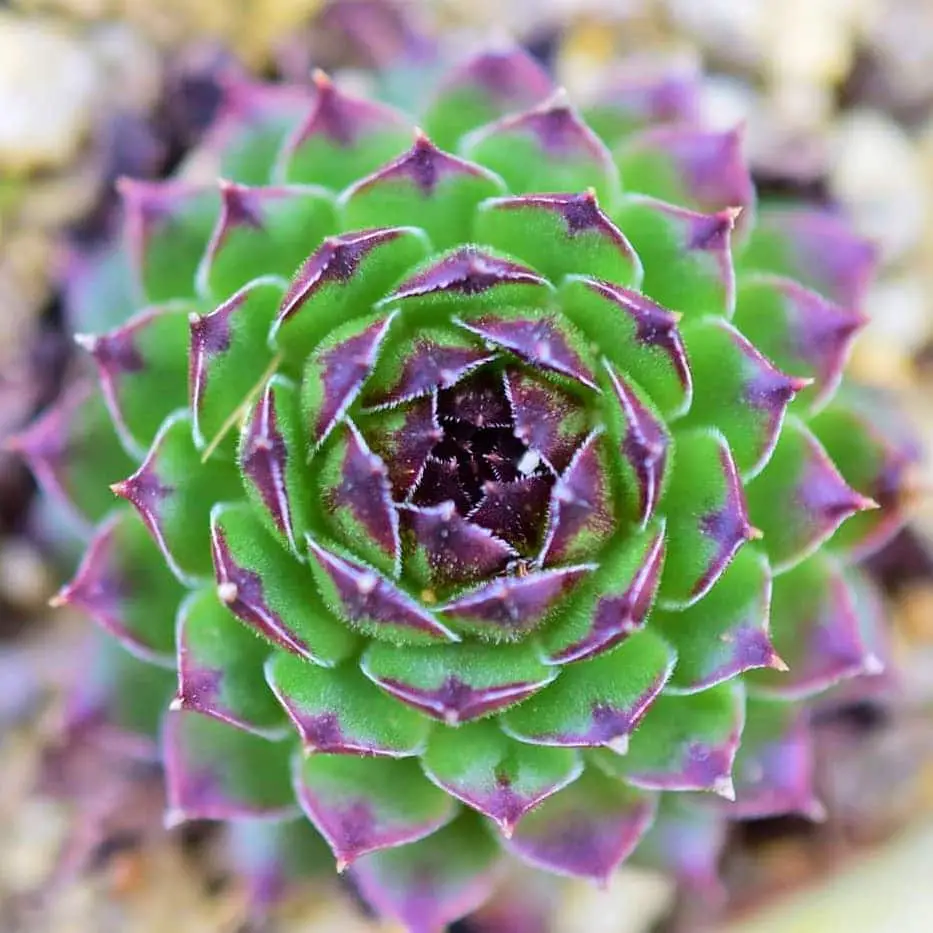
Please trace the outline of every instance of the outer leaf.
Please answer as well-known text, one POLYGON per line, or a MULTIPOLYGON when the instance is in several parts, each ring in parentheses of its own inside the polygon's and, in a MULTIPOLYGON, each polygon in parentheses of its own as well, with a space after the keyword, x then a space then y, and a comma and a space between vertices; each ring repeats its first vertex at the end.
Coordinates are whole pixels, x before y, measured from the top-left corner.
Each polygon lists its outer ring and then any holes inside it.
POLYGON ((314 74, 316 98, 310 114, 285 143, 277 173, 287 182, 322 185, 337 191, 373 171, 380 165, 402 152, 411 140, 411 128, 403 115, 386 106, 348 95, 336 88, 326 75, 319 71, 314 74))
POLYGON ((736 214, 728 210, 710 214, 699 213, 639 195, 627 195, 611 216, 640 256, 645 272, 642 291, 664 307, 694 318, 710 314, 731 318, 735 306, 735 278, 732 260, 731 241, 736 214))
POLYGON ((518 821, 543 800, 573 782, 583 771, 582 759, 573 750, 537 747, 517 743, 506 737, 493 722, 478 722, 455 729, 435 730, 423 759, 423 765, 429 778, 450 794, 495 821, 506 838, 511 836, 518 821))
POLYGON ((686 325, 683 332, 690 358, 696 393, 693 404, 685 420, 686 424, 715 426, 721 430, 729 443, 737 466, 745 479, 755 475, 765 466, 777 442, 788 406, 797 394, 809 384, 808 380, 788 376, 778 370, 743 336, 723 319, 712 318, 686 325))
POLYGON ((758 670, 745 675, 749 688, 784 698, 803 698, 819 693, 840 680, 864 673, 877 673, 881 665, 863 641, 854 592, 848 583, 841 568, 826 555, 816 555, 775 579, 771 619, 771 629, 774 646, 789 667, 789 672, 758 670))
POLYGON ((747 162, 742 153, 741 130, 709 131, 686 125, 650 128, 623 143, 615 152, 626 190, 634 191, 699 210, 711 212, 732 208, 747 210, 753 206, 755 193, 747 162))
POLYGON ((689 693, 705 690, 760 666, 786 671, 786 666, 771 644, 769 625, 771 611, 772 573, 767 560, 759 548, 748 546, 741 550, 716 584, 703 599, 686 609, 672 612, 657 610, 651 616, 651 629, 662 634, 677 650, 678 662, 667 691, 689 693))
POLYGON ((858 311, 831 302, 794 281, 766 275, 751 275, 743 278, 738 292, 734 323, 781 371, 796 377, 813 377, 814 384, 800 395, 801 402, 811 407, 819 407, 832 396, 841 378, 855 335, 868 320, 858 311))
POLYGON ((462 140, 461 149, 466 156, 493 170, 504 179, 510 191, 517 194, 536 192, 580 192, 593 188, 600 199, 610 206, 615 204, 619 194, 618 176, 610 152, 568 103, 563 92, 559 92, 534 109, 515 115, 510 115, 470 133, 462 140))
POLYGON ((101 336, 80 335, 75 339, 92 357, 97 367, 100 385, 115 427, 126 449, 135 457, 141 458, 167 414, 187 403, 185 360, 188 348, 188 331, 187 314, 193 306, 186 303, 141 311, 124 324, 101 336))
POLYGON ((165 767, 168 804, 165 820, 171 826, 192 819, 226 820, 232 818, 255 817, 278 819, 294 813, 294 802, 289 783, 290 743, 269 741, 209 717, 189 712, 168 712, 163 729, 163 762, 165 767))
POLYGON ((746 716, 745 694, 740 683, 732 681, 689 696, 662 695, 655 701, 632 740, 627 755, 620 756, 604 751, 594 753, 595 761, 609 774, 635 786, 650 790, 675 791, 710 791, 730 800, 735 796, 732 780, 733 763, 740 744, 746 716))
POLYGON ((89 532, 93 523, 103 518, 115 504, 106 482, 118 480, 133 468, 133 463, 124 451, 113 429, 110 417, 101 394, 89 383, 77 383, 66 388, 57 404, 48 410, 23 432, 7 441, 10 448, 23 456, 44 492, 57 502, 65 506, 73 517, 89 532))
POLYGON ((201 317, 193 316, 190 321, 191 339, 189 382, 191 402, 199 445, 210 445, 210 451, 235 420, 244 416, 248 405, 262 388, 261 382, 272 376, 276 365, 266 340, 282 293, 280 280, 268 278, 253 281, 209 314, 201 317))
POLYGON ((498 874, 499 849, 480 821, 468 815, 464 815, 424 840, 413 844, 380 852, 363 858, 353 868, 353 878, 364 899, 382 915, 396 919, 413 933, 443 933, 449 924, 480 906, 489 896, 498 874))
POLYGON ((612 651, 596 658, 567 668, 550 688, 505 714, 502 719, 504 731, 521 741, 543 745, 570 747, 592 747, 607 746, 619 752, 627 750, 629 738, 669 679, 676 657, 668 644, 648 630, 629 638, 612 651))
POLYGON ((203 588, 190 594, 178 611, 177 628, 179 688, 173 708, 201 713, 256 734, 274 738, 281 734, 284 718, 262 676, 262 664, 270 648, 226 609, 213 588, 203 588))
POLYGON ((639 292, 619 287, 607 282, 572 274, 566 278, 559 290, 562 311, 588 339, 597 344, 611 363, 621 372, 627 374, 647 391, 653 403, 667 416, 683 414, 689 407, 693 396, 692 377, 685 347, 677 328, 678 317, 639 292))
POLYGON ((111 635, 116 637, 129 651, 143 660, 168 665, 174 650, 174 628, 172 620, 183 589, 166 568, 156 547, 138 517, 125 507, 112 513, 98 528, 71 582, 61 589, 52 602, 56 605, 70 605, 89 615, 111 635))
POLYGON ((323 189, 306 186, 251 187, 221 180, 221 210, 198 273, 199 291, 215 300, 223 300, 255 278, 268 275, 290 277, 312 248, 337 228, 337 220, 331 196, 323 189))
POLYGON ((552 873, 588 878, 605 883, 617 867, 634 849, 653 822, 657 806, 657 797, 630 788, 594 769, 588 769, 581 778, 563 792, 554 796, 524 819, 506 846, 527 863, 552 873))
POLYGON ((794 279, 845 307, 859 307, 863 302, 874 272, 877 258, 875 244, 855 234, 851 225, 842 218, 825 211, 793 207, 789 208, 771 208, 763 211, 741 255, 741 269, 766 272, 794 279))
POLYGON ((422 232, 411 227, 356 231, 326 238, 297 272, 283 300, 271 337, 276 350, 284 355, 286 362, 294 366, 301 366, 311 351, 338 325, 368 313, 372 307, 409 268, 427 255, 429 246, 422 232))
POLYGON ((425 746, 430 727, 430 722, 418 713, 386 696, 366 679, 355 664, 348 663, 331 670, 314 667, 298 657, 276 653, 266 666, 266 679, 298 731, 306 754, 321 752, 327 753, 401 758, 420 754, 425 746))
POLYGON ((494 198, 481 205, 476 215, 473 235, 478 241, 516 256, 557 284, 568 275, 585 269, 588 275, 622 286, 639 287, 643 273, 639 258, 622 234, 598 206, 595 194, 590 191, 582 194, 531 194, 520 197, 494 198))
POLYGON ((117 495, 127 500, 139 513, 172 570, 183 581, 210 573, 210 511, 214 501, 237 497, 239 493, 239 478, 231 464, 215 459, 204 463, 194 444, 191 417, 183 410, 166 419, 143 463, 133 475, 111 487, 117 495))
POLYGON ((546 71, 523 49, 516 45, 482 52, 471 58, 446 79, 428 108, 425 118, 425 127, 439 145, 452 149, 467 132, 503 116, 532 106, 542 101, 553 91, 553 85, 546 71))
POLYGON ((244 504, 222 505, 212 511, 210 524, 211 548, 220 599, 231 612, 262 636, 277 646, 325 667, 332 666, 352 653, 356 645, 356 638, 330 614, 317 597, 312 577, 307 569, 272 539, 259 521, 244 504))
POLYGON ((725 814, 737 819, 753 819, 792 814, 799 814, 812 819, 822 819, 826 812, 815 796, 813 783, 814 769, 812 741, 804 710, 792 704, 749 698, 747 710, 747 725, 734 768, 736 801, 723 807, 725 814))
POLYGON ((344 229, 363 229, 394 224, 406 224, 417 218, 418 226, 426 232, 434 248, 447 249, 471 239, 474 211, 481 201, 503 193, 505 185, 495 174, 479 166, 441 151, 425 135, 416 133, 415 145, 406 153, 372 175, 357 182, 343 193, 340 204, 344 229))
POLYGON ((724 438, 717 431, 696 429, 676 435, 676 460, 670 485, 665 500, 665 510, 668 517, 668 553, 659 595, 665 603, 682 607, 691 605, 703 597, 722 575, 741 546, 758 535, 749 523, 743 490, 730 449, 724 438))
POLYGON ((305 459, 305 437, 297 385, 280 376, 274 376, 267 383, 247 418, 241 433, 238 456, 238 464, 246 491, 255 511, 273 534, 284 540, 293 551, 297 552, 310 528, 313 503, 313 486, 305 459))
POLYGON ((524 700, 550 683, 557 675, 556 671, 542 663, 533 644, 487 646, 475 643, 452 646, 409 648, 401 652, 387 645, 373 643, 364 653, 362 663, 363 673, 384 690, 405 703, 448 725, 454 725, 495 713, 524 700))
POLYGON ((642 628, 655 597, 665 554, 664 523, 656 523, 622 543, 612 546, 604 557, 598 570, 580 588, 564 610, 544 634, 542 639, 548 663, 560 665, 585 659, 607 651, 642 628))
POLYGON ((458 807, 449 795, 430 784, 422 774, 417 761, 322 754, 303 759, 296 757, 294 765, 294 790, 302 809, 330 846, 337 860, 338 872, 343 870, 363 855, 414 842, 432 834, 454 818, 458 807))
POLYGON ((765 533, 763 543, 777 573, 789 569, 814 552, 833 534, 846 519, 860 511, 877 508, 877 504, 863 496, 848 485, 814 435, 798 419, 788 419, 768 466, 746 489, 752 521, 765 533))
POLYGON ((150 182, 123 178, 117 187, 123 200, 126 239, 137 287, 148 302, 154 304, 171 300, 195 297, 195 280, 197 269, 207 245, 220 204, 218 190, 184 182, 150 182))

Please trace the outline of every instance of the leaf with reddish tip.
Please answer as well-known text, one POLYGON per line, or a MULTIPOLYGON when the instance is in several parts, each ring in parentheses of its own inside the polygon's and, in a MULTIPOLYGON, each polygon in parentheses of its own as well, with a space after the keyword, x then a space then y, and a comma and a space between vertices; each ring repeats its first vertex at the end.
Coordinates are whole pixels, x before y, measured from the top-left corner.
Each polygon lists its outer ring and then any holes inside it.
POLYGON ((318 599, 313 580, 306 567, 282 548, 267 532, 260 521, 245 504, 220 504, 212 510, 210 527, 211 545, 218 595, 230 611, 272 644, 326 667, 330 667, 352 654, 357 642, 355 636, 336 620, 318 599))
POLYGON ((745 216, 739 219, 740 228, 751 227, 750 209, 754 206, 755 192, 749 169, 742 152, 742 135, 741 130, 713 131, 686 125, 653 127, 623 142, 616 150, 616 160, 621 172, 625 190, 650 196, 705 212, 712 212, 739 207, 745 216))
POLYGON ((262 675, 263 662, 270 652, 269 645, 235 618, 220 601, 215 588, 209 587, 192 592, 180 607, 177 620, 178 666, 179 686, 173 708, 200 713, 254 733, 271 738, 280 737, 285 723, 281 709, 269 691, 262 675))
POLYGON ((193 439, 192 421, 187 412, 179 411, 167 418, 155 439, 143 463, 134 474, 112 486, 113 491, 136 509, 163 553, 171 569, 183 581, 210 575, 210 513, 213 503, 220 500, 237 498, 241 493, 239 478, 233 464, 215 459, 203 463, 193 439))
POLYGON ((380 165, 404 151, 410 142, 412 129, 406 118, 399 112, 382 104, 355 97, 340 91, 321 71, 314 75, 316 97, 310 113, 285 142, 277 172, 287 182, 317 184, 337 191, 373 171, 380 165))
POLYGON ((624 61, 621 68, 609 80, 595 102, 585 110, 585 117, 594 130, 609 146, 616 146, 635 131, 647 127, 668 124, 697 124, 700 119, 701 76, 698 68, 691 64, 668 62, 659 63, 652 57, 636 57, 629 61, 624 61))
POLYGON ((249 187, 221 180, 221 210, 198 272, 199 291, 215 300, 223 300, 255 278, 267 275, 291 277, 307 254, 309 246, 314 246, 337 228, 337 220, 331 194, 324 189, 308 186, 249 187))
POLYGON ((141 458, 167 414, 188 404, 185 361, 188 349, 188 315, 192 305, 170 306, 143 310, 114 330, 99 336, 79 335, 76 340, 92 357, 97 368, 99 382, 114 425, 126 449, 141 458))
POLYGON ((720 812, 688 793, 662 795, 654 823, 640 843, 632 858, 632 864, 672 876, 689 891, 695 893, 708 902, 721 904, 726 893, 719 876, 719 862, 727 842, 728 823, 720 812))
POLYGON ((921 456, 913 441, 894 436, 886 429, 895 413, 886 411, 874 412, 864 398, 854 397, 844 401, 839 398, 807 423, 849 485, 876 502, 879 508, 854 515, 841 526, 829 545, 852 562, 859 561, 880 549, 902 528, 908 517, 916 492, 915 471, 921 456))
POLYGON ((364 900, 382 916, 396 919, 411 933, 444 933, 449 924, 470 913, 487 900, 498 877, 499 848, 480 819, 464 813, 456 820, 419 842, 366 856, 353 867, 352 877, 364 900))
POLYGON ((504 179, 510 191, 516 194, 539 192, 580 192, 592 188, 600 199, 612 207, 620 196, 618 173, 610 152, 569 103, 564 92, 560 91, 531 110, 506 116, 493 123, 478 128, 463 138, 459 148, 466 156, 493 170, 504 179))
POLYGON ((223 96, 213 123, 180 171, 208 168, 203 174, 229 179, 244 184, 259 185, 267 182, 286 134, 306 115, 313 100, 313 94, 307 86, 255 82, 234 74, 222 74, 220 83, 223 96))
POLYGON ((72 580, 59 591, 53 601, 54 605, 69 605, 88 615, 142 660, 166 665, 171 663, 175 640, 173 618, 183 590, 165 566, 146 529, 135 514, 125 507, 109 515, 97 529, 72 580))
POLYGON ((747 486, 749 513, 753 522, 764 534, 763 544, 776 571, 782 572, 794 566, 814 552, 831 537, 844 521, 858 512, 878 507, 876 503, 862 495, 848 485, 812 432, 797 418, 788 418, 768 466, 747 486))
POLYGON ((430 835, 453 820, 458 808, 455 802, 447 793, 431 784, 424 776, 416 760, 316 754, 303 759, 296 757, 294 764, 294 790, 300 806, 330 846, 340 872, 366 854, 411 843, 430 835))
POLYGON ((665 637, 677 650, 678 663, 667 689, 671 692, 688 693, 702 691, 756 668, 767 667, 782 670, 786 667, 772 645, 769 633, 772 585, 772 573, 765 555, 752 545, 741 549, 719 580, 704 598, 684 610, 671 612, 657 610, 650 616, 652 629, 665 637))
POLYGON ((93 523, 103 518, 114 507, 114 498, 107 484, 127 474, 135 466, 122 447, 114 430, 103 396, 91 383, 81 382, 65 388, 59 400, 21 433, 6 440, 9 448, 23 457, 45 494, 68 509, 69 514, 88 534, 93 523))
POLYGON ((660 597, 664 605, 685 608, 700 600, 720 578, 740 548, 748 541, 760 535, 749 522, 744 491, 728 443, 718 431, 711 429, 693 429, 676 434, 676 458, 665 500, 665 513, 668 518, 668 554, 660 589, 660 597))
POLYGON ((746 711, 747 723, 733 769, 736 797, 733 803, 722 802, 721 811, 733 819, 757 819, 796 814, 819 820, 826 813, 815 795, 813 746, 805 710, 791 703, 771 701, 749 697, 746 711))
POLYGON ((647 790, 674 791, 709 791, 733 800, 732 771, 733 763, 740 744, 745 721, 745 693, 740 682, 734 680, 691 695, 663 695, 654 702, 632 739, 626 755, 622 756, 603 750, 594 753, 594 761, 610 775, 647 790))
POLYGON ((453 149, 467 132, 506 115, 538 104, 553 92, 553 84, 545 69, 518 44, 503 48, 486 50, 474 56, 450 74, 429 106, 425 118, 425 127, 440 145, 453 149))
POLYGON ((738 290, 734 323, 749 340, 782 371, 792 376, 814 379, 813 385, 799 394, 801 403, 812 408, 820 407, 832 397, 840 381, 855 336, 868 320, 858 311, 834 303, 793 281, 765 275, 751 275, 743 278, 738 290))
POLYGON ((404 562, 406 576, 436 593, 450 587, 478 581, 500 573, 517 554, 509 544, 489 531, 457 513, 453 502, 448 501, 436 506, 406 506, 400 513, 406 557, 404 562))
POLYGON ((547 514, 552 478, 546 474, 536 473, 513 480, 485 482, 482 487, 482 497, 469 514, 470 522, 496 535, 526 557, 536 557, 540 552, 546 528, 544 519, 547 514))
POLYGON ((639 292, 587 277, 572 275, 565 279, 558 292, 562 311, 577 328, 604 353, 607 359, 646 390, 652 402, 667 416, 682 415, 690 406, 693 395, 692 377, 685 347, 677 327, 678 317, 639 292))
POLYGON ((592 389, 597 387, 594 362, 590 345, 576 329, 557 310, 522 307, 500 309, 457 320, 458 324, 483 339, 487 344, 510 351, 528 364, 567 377, 575 382, 592 389))
POLYGON ((362 413, 357 420, 374 452, 381 457, 387 468, 393 491, 393 498, 397 501, 405 500, 420 478, 433 448, 444 436, 437 418, 437 403, 436 394, 416 401, 400 408, 379 411, 369 415, 362 413))
POLYGON ((138 288, 149 303, 160 303, 174 299, 194 298, 196 294, 196 272, 208 243, 220 205, 219 190, 181 181, 143 181, 124 178, 118 182, 118 189, 123 201, 125 235, 132 267, 138 288))
POLYGON ((536 375, 523 368, 509 368, 505 374, 505 389, 512 411, 515 436, 547 462, 555 472, 561 472, 568 467, 575 453, 590 432, 586 408, 581 403, 579 398, 564 390, 553 380, 536 375))
POLYGON ((427 255, 430 246, 421 230, 410 227, 358 231, 328 237, 309 257, 294 276, 282 303, 270 337, 275 348, 291 365, 300 366, 311 352, 335 327, 368 313, 374 303, 384 296, 406 271, 427 255))
POLYGON ((631 735, 639 725, 645 713, 669 680, 676 658, 674 650, 662 639, 649 630, 632 635, 608 653, 564 669, 560 677, 552 686, 502 717, 505 732, 517 739, 531 744, 570 747, 593 747, 606 746, 622 753, 626 749, 631 735))
POLYGON ((333 872, 333 860, 328 846, 308 820, 302 815, 297 819, 272 821, 251 819, 228 821, 226 825, 225 846, 238 880, 246 888, 247 906, 250 915, 264 917, 286 897, 303 889, 314 876, 333 872))
POLYGON ((446 249, 474 238, 473 230, 474 212, 481 201, 504 193, 505 185, 495 174, 480 166, 441 151, 424 135, 417 133, 413 148, 373 174, 355 183, 341 195, 340 206, 344 229, 361 229, 394 224, 406 224, 417 218, 418 227, 424 230, 436 249, 446 249))
POLYGON ((543 635, 547 663, 559 665, 583 660, 609 650, 642 628, 652 606, 657 589, 665 554, 664 523, 655 523, 643 531, 635 532, 622 543, 609 548, 601 560, 600 567, 580 588, 564 610, 543 635))
POLYGON ((439 729, 434 731, 422 761, 426 773, 432 781, 459 800, 496 822, 505 837, 511 836, 519 820, 546 798, 568 786, 582 774, 583 764, 580 754, 570 749, 546 748, 520 744, 504 735, 495 723, 487 721, 468 724, 458 729, 439 729))
POLYGON ((138 305, 139 295, 131 268, 127 245, 121 237, 90 248, 62 245, 63 257, 61 276, 64 318, 69 330, 74 333, 99 333, 116 328, 125 323, 130 311, 138 305))
POLYGON ((531 643, 490 646, 472 642, 459 645, 408 649, 403 653, 383 644, 371 644, 364 654, 362 664, 363 673, 384 690, 405 703, 451 726, 495 713, 524 700, 553 681, 558 672, 541 662, 536 647, 531 643))
POLYGON ((865 673, 877 672, 881 662, 871 652, 863 639, 855 592, 849 584, 840 566, 827 555, 818 554, 775 578, 771 614, 771 632, 774 648, 790 670, 760 670, 749 672, 744 679, 751 690, 787 699, 805 698, 820 693, 838 681, 865 673))
POLYGON ((315 485, 328 528, 337 540, 360 558, 392 576, 397 576, 400 570, 401 550, 398 515, 391 497, 391 486, 385 464, 369 448, 360 432, 352 422, 346 421, 333 433, 324 449, 316 460, 315 485))
POLYGON ((588 769, 577 781, 545 802, 522 821, 506 847, 526 863, 554 874, 582 877, 605 883, 618 866, 632 853, 653 822, 657 808, 657 796, 629 787, 595 769, 588 769))
POLYGON ((558 478, 551 491, 547 529, 540 561, 543 566, 595 558, 601 547, 616 530, 615 512, 609 472, 606 441, 600 430, 592 432, 575 454, 569 465, 558 478))
POLYGON ((350 663, 328 670, 309 664, 299 657, 277 653, 268 661, 265 674, 269 685, 296 728, 306 754, 321 752, 327 753, 401 758, 419 755, 424 750, 430 729, 430 721, 414 710, 387 696, 362 675, 355 663, 350 663))
POLYGON ((640 195, 627 195, 611 216, 641 258, 645 272, 641 290, 664 307, 693 318, 711 314, 731 318, 735 307, 735 276, 732 257, 732 234, 735 224, 735 212, 700 213, 640 195))
POLYGON ((327 549, 309 537, 308 542, 311 560, 311 568, 325 603, 332 613, 345 622, 374 638, 397 644, 422 644, 441 641, 456 642, 460 638, 447 628, 430 612, 399 587, 367 565, 327 549))
POLYGON ((305 364, 301 390, 302 413, 310 432, 312 446, 320 446, 352 405, 375 368, 380 351, 395 317, 395 313, 378 312, 335 328, 311 353, 305 364))
POLYGON ((622 487, 625 499, 624 510, 630 518, 644 528, 655 513, 669 482, 670 438, 667 429, 659 415, 647 404, 639 390, 630 382, 625 381, 614 369, 609 361, 604 360, 609 386, 603 397, 609 438, 603 442, 607 447, 618 451, 618 457, 610 458, 614 473, 622 487))
POLYGON ((236 436, 236 428, 246 413, 245 409, 262 389, 262 382, 273 375, 276 362, 266 340, 283 290, 276 279, 258 279, 250 283, 210 313, 203 316, 193 315, 190 319, 189 389, 196 433, 200 445, 210 445, 209 450, 228 432, 231 439, 236 436))
POLYGON ((392 307, 401 306, 405 318, 411 325, 436 324, 441 313, 452 312, 466 318, 478 313, 499 311, 505 307, 527 308, 545 306, 553 296, 553 287, 535 271, 512 260, 470 245, 457 248, 425 262, 391 292, 383 303, 392 307))
POLYGON ((519 638, 545 623, 580 582, 596 568, 594 564, 582 564, 530 572, 524 575, 500 577, 460 594, 438 610, 439 614, 458 631, 497 641, 504 641, 519 638))
POLYGON ((167 825, 172 826, 191 820, 221 820, 250 817, 277 819, 294 814, 295 805, 289 778, 289 764, 293 746, 289 741, 271 741, 210 717, 187 711, 172 711, 167 714, 163 724, 162 755, 165 770, 168 805, 165 818, 167 825))
POLYGON ((877 248, 872 242, 856 234, 850 222, 827 211, 795 207, 791 208, 770 208, 762 212, 740 256, 741 270, 772 273, 795 280, 845 307, 859 307, 863 303, 877 263, 877 248))
POLYGON ((387 340, 379 359, 377 366, 364 391, 362 401, 367 408, 386 408, 429 395, 437 389, 448 389, 495 356, 474 337, 450 326, 423 326, 407 327, 403 318, 387 340))
POLYGON ((589 191, 582 194, 531 194, 520 197, 494 198, 481 205, 476 215, 473 235, 476 240, 517 257, 557 284, 567 275, 585 270, 588 275, 622 286, 639 287, 643 272, 639 258, 623 235, 599 207, 594 193, 589 191))
POLYGON ((266 384, 259 398, 248 415, 240 436, 238 464, 246 491, 255 510, 270 531, 285 542, 296 554, 303 547, 304 537, 309 530, 313 505, 313 485, 309 479, 305 453, 305 431, 301 415, 298 386, 280 376, 274 376, 266 384))
POLYGON ((738 469, 746 481, 757 474, 767 463, 777 443, 788 407, 798 393, 806 388, 810 381, 786 375, 772 365, 748 340, 726 321, 717 317, 687 324, 682 332, 690 358, 695 390, 693 404, 684 421, 685 425, 714 426, 721 430, 729 444, 738 469))

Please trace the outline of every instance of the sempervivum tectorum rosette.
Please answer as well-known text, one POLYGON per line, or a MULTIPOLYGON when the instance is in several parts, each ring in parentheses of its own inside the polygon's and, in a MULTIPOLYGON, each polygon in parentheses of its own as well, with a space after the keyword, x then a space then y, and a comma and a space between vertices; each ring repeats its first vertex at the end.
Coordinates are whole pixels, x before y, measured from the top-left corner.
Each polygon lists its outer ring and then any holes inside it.
POLYGON ((268 887, 292 876, 322 837, 372 906, 417 931, 436 931, 486 897, 504 851, 547 871, 604 880, 629 854, 707 885, 724 818, 816 812, 803 701, 841 680, 878 669, 876 605, 853 564, 898 526, 906 454, 838 393, 872 253, 835 218, 793 211, 754 217, 754 194, 737 135, 697 127, 695 85, 682 77, 629 75, 583 118, 525 54, 513 50, 479 55, 445 81, 420 126, 382 105, 347 96, 319 75, 312 90, 235 85, 197 160, 223 180, 125 184, 126 242, 142 309, 108 332, 79 338, 96 364, 100 388, 79 387, 19 440, 41 481, 97 524, 82 565, 58 598, 87 612, 128 650, 107 649, 85 677, 82 711, 121 729, 160 728, 172 819, 230 820, 250 871, 268 887))

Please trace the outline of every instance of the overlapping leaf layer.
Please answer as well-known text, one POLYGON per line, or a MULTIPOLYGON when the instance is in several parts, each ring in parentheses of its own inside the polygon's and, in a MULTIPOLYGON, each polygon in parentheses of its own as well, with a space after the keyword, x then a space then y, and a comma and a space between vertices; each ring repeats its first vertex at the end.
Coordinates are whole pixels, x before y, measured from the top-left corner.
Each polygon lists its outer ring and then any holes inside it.
POLYGON ((169 183, 125 182, 126 242, 84 285, 89 330, 104 316, 121 256, 130 264, 141 310, 82 342, 97 367, 100 391, 80 387, 19 440, 41 481, 96 527, 82 566, 59 598, 84 610, 128 649, 86 675, 102 714, 124 728, 159 718, 173 819, 232 820, 252 871, 293 875, 323 839, 372 905, 417 931, 437 931, 486 897, 503 849, 547 871, 603 879, 629 854, 708 886, 723 818, 816 811, 802 701, 844 678, 877 671, 877 615, 853 564, 898 527, 908 453, 837 392, 872 255, 837 219, 799 211, 765 212, 756 227, 754 193, 737 135, 697 127, 695 82, 682 76, 629 76, 582 116, 524 53, 510 49, 473 58, 445 82, 419 129, 389 107, 345 95, 321 75, 310 90, 235 85, 196 162, 223 180, 202 185, 191 166, 169 183))

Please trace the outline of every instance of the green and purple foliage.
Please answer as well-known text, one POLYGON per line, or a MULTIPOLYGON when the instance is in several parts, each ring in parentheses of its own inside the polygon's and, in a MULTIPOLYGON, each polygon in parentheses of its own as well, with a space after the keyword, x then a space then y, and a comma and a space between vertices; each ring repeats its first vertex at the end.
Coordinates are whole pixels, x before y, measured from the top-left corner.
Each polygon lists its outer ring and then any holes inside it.
POLYGON ((91 320, 111 315, 106 332, 78 339, 96 364, 99 388, 80 385, 18 440, 45 488, 66 498, 93 531, 84 561, 58 599, 88 613, 127 650, 106 645, 84 676, 80 711, 122 731, 159 733, 173 821, 226 819, 260 901, 310 868, 323 840, 373 908, 419 933, 436 932, 486 899, 505 852, 549 872, 604 880, 628 856, 710 890, 727 820, 791 813, 817 816, 805 702, 843 679, 878 672, 879 609, 855 563, 886 540, 902 521, 901 481, 912 454, 871 423, 840 385, 873 259, 871 248, 829 214, 787 209, 757 213, 738 134, 698 127, 695 76, 629 75, 582 115, 518 49, 476 56, 443 82, 420 125, 386 106, 346 95, 319 74, 312 89, 234 84, 196 162, 222 181, 125 182, 126 250, 141 310, 116 322, 105 298, 120 274, 118 252, 74 288, 91 320))

